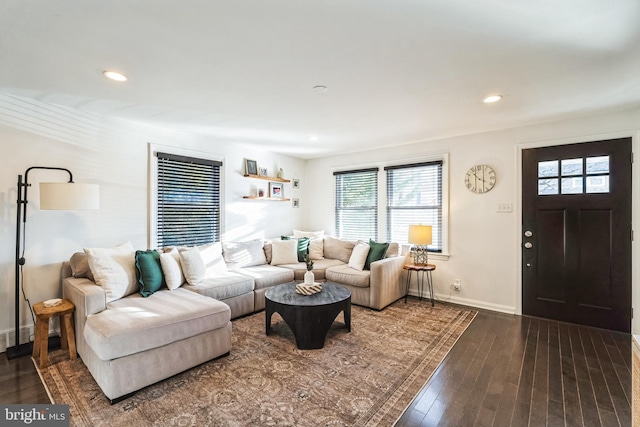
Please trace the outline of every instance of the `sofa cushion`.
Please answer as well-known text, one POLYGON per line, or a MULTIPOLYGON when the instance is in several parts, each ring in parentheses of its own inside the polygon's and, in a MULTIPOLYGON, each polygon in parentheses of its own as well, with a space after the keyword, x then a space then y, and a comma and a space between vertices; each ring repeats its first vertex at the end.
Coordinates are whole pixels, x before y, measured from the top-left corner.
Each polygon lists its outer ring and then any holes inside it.
POLYGON ((135 264, 135 250, 129 241, 113 248, 84 248, 84 252, 87 254, 90 267, 96 283, 105 290, 107 302, 115 301, 125 296, 130 295, 138 290, 138 284, 136 279, 135 264))
POLYGON ((401 255, 400 249, 401 249, 400 245, 396 242, 390 242, 388 248, 386 252, 385 257, 388 258, 396 257, 401 255))
POLYGON ((72 255, 70 259, 70 265, 73 277, 78 278, 87 278, 92 281, 96 282, 95 281, 88 262, 88 256, 83 252, 77 252, 72 255))
POLYGON ((365 265, 370 248, 369 244, 362 242, 358 242, 353 249, 348 263, 349 267, 350 267, 356 270, 363 270, 365 265))
POLYGON ((252 278, 256 289, 262 289, 271 287, 279 284, 291 282, 294 280, 294 274, 293 270, 279 266, 263 265, 261 266, 256 266, 243 268, 237 271, 239 273, 252 278))
POLYGON ((197 247, 194 247, 180 252, 180 262, 186 281, 191 285, 195 285, 201 282, 206 276, 206 267, 203 259, 197 247))
POLYGON ((367 259, 364 266, 364 270, 369 270, 371 263, 383 259, 386 255, 389 248, 389 243, 377 243, 370 239, 369 242, 370 250, 367 256, 367 259))
POLYGON ((226 326, 230 319, 230 309, 226 304, 211 298, 207 298, 180 288, 173 291, 161 290, 146 298, 136 294, 111 302, 104 311, 87 317, 84 332, 86 342, 101 360, 110 360, 156 348, 226 326))
POLYGON ((328 268, 325 272, 326 279, 329 281, 335 282, 356 287, 370 287, 370 270, 362 270, 362 271, 351 268, 347 265, 341 265, 328 268))
POLYGON ((316 231, 303 231, 293 229, 293 237, 296 238, 302 238, 306 237, 311 239, 322 238, 324 237, 324 230, 316 231))
MULTIPOLYGON (((339 260, 329 259, 323 259, 321 260, 315 260, 313 268, 314 276, 316 281, 325 279, 325 270, 330 267, 341 265, 344 265, 345 263, 339 260)), ((303 280, 305 272, 307 271, 305 262, 300 262, 300 263, 280 265, 279 267, 287 268, 294 271, 294 280, 303 280)))
MULTIPOLYGON (((305 256, 308 254, 309 250, 310 239, 305 237, 301 238, 296 238, 297 242, 297 260, 302 263, 305 259, 305 256)), ((287 236, 282 236, 280 240, 290 240, 291 238, 287 236)))
POLYGON ((185 282, 185 279, 180 262, 180 255, 177 249, 173 248, 170 252, 160 254, 160 263, 165 279, 166 284, 169 290, 177 289, 179 287, 185 282))
POLYGON ((227 271, 227 266, 222 253, 222 243, 220 242, 211 243, 197 246, 206 268, 206 276, 209 277, 218 272, 222 272, 227 271))
POLYGON ((154 250, 149 250, 147 251, 136 251, 135 256, 136 275, 140 288, 140 294, 144 297, 148 297, 166 284, 160 263, 160 255, 158 251, 154 250))
POLYGON ((271 265, 289 264, 298 262, 298 251, 297 253, 298 244, 296 240, 274 240, 272 243, 272 254, 271 265))
POLYGON ((217 273, 213 276, 208 276, 198 283, 194 285, 189 284, 183 285, 184 289, 198 293, 205 296, 220 300, 226 299, 252 292, 254 288, 253 280, 244 275, 231 271, 217 273))
POLYGON ((323 246, 324 258, 330 259, 334 259, 339 260, 345 263, 348 263, 353 249, 356 243, 340 239, 330 236, 325 236, 324 239, 323 246))
POLYGON ((266 258, 263 247, 264 245, 263 240, 254 240, 243 242, 223 242, 222 245, 224 259, 230 268, 235 268, 266 264, 266 258))
POLYGON ((310 240, 309 247, 309 258, 312 260, 317 260, 324 259, 323 243, 324 239, 322 238, 315 238, 310 240))

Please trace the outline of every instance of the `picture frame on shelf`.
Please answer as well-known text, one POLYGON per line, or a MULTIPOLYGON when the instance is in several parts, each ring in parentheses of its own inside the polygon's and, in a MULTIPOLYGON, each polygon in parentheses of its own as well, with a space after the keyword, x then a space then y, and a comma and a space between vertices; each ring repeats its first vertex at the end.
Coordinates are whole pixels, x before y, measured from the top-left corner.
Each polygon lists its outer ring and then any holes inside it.
POLYGON ((258 173, 257 162, 254 160, 245 159, 245 173, 248 175, 257 175, 258 173))
POLYGON ((260 168, 259 171, 259 175, 264 177, 268 176, 268 172, 267 168, 260 168))
POLYGON ((298 208, 300 207, 300 203, 298 198, 293 198, 292 201, 293 208, 298 208))
POLYGON ((269 185, 269 197, 274 198, 282 198, 284 197, 283 192, 283 184, 281 183, 270 182, 269 185))
POLYGON ((299 189, 300 187, 300 180, 296 178, 292 179, 292 188, 295 189, 299 189))

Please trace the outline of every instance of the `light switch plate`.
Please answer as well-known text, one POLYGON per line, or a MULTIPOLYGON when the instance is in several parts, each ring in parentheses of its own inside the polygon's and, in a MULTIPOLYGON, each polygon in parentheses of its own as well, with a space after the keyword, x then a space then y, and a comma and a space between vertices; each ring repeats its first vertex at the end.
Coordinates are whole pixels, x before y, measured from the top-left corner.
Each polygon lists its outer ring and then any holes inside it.
POLYGON ((497 213, 511 213, 512 211, 512 203, 508 202, 497 203, 497 213))

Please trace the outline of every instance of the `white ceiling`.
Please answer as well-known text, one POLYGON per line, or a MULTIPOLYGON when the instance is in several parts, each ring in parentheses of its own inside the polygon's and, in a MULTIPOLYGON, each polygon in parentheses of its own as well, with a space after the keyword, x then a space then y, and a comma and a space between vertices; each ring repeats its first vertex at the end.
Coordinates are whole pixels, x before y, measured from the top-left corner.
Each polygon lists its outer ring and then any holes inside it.
POLYGON ((258 144, 272 150, 306 158, 524 125, 640 105, 640 0, 271 0, 1 0, 0 5, 0 92, 34 98, 42 101, 211 136, 212 140, 258 144), (101 74, 104 69, 117 69, 130 77, 127 83, 110 82, 101 74), (498 104, 482 104, 483 97, 496 92, 505 96, 498 104), (317 84, 330 88, 325 94, 312 91, 317 84), (319 136, 318 142, 307 141, 311 134, 319 136))

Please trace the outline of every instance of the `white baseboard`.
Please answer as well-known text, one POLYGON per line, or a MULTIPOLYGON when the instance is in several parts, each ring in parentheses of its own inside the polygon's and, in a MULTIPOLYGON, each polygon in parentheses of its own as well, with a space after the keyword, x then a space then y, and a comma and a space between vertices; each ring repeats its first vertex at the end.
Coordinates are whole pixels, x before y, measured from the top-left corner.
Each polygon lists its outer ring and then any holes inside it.
MULTIPOLYGON (((15 345, 15 329, 11 328, 13 329, 5 330, 0 332, 0 337, 3 337, 5 339, 0 339, 0 353, 5 352, 7 348, 15 345)), ((20 343, 23 344, 31 341, 34 334, 34 330, 33 325, 28 325, 20 327, 20 343)))
MULTIPOLYGON (((502 305, 476 300, 458 297, 454 295, 434 293, 437 301, 447 302, 478 308, 499 312, 509 314, 516 314, 516 308, 514 307, 502 305)), ((410 290, 409 295, 417 297, 419 296, 416 290, 410 290)), ((422 298, 429 298, 428 294, 423 293, 422 298)))

